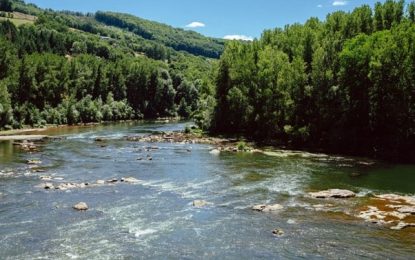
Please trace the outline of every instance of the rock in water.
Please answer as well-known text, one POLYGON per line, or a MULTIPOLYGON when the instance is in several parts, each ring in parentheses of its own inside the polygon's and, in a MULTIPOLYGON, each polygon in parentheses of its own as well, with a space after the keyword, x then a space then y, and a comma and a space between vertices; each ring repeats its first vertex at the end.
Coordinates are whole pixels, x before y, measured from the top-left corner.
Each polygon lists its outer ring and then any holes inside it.
POLYGON ((220 154, 220 150, 216 149, 213 150, 212 151, 211 149, 210 154, 215 155, 219 155, 220 154))
POLYGON ((54 183, 44 183, 43 186, 43 188, 48 190, 51 189, 55 189, 54 185, 52 184, 54 183))
POLYGON ((282 205, 278 204, 273 204, 275 205, 257 205, 252 208, 252 210, 262 212, 269 212, 281 210, 284 208, 282 205))
POLYGON ((37 165, 42 163, 42 161, 38 160, 27 160, 27 164, 32 165, 37 165))
POLYGON ((194 202, 193 200, 193 205, 194 207, 198 207, 199 208, 204 207, 210 204, 206 201, 204 200, 195 200, 194 202))
POLYGON ((85 211, 89 209, 87 204, 85 202, 81 202, 73 206, 74 209, 80 211, 85 211))
POLYGON ((384 194, 382 195, 375 195, 375 197, 381 199, 399 203, 403 202, 407 204, 414 205, 415 207, 415 197, 411 196, 403 196, 395 194, 384 194))
POLYGON ((324 199, 327 198, 351 198, 356 196, 357 195, 353 192, 348 190, 334 189, 329 189, 331 190, 327 190, 318 192, 310 192, 309 195, 314 198, 324 199))
POLYGON ((99 185, 104 185, 105 183, 105 181, 103 180, 98 180, 95 182, 99 185))
POLYGON ((415 215, 415 206, 404 206, 400 208, 399 207, 398 212, 403 213, 415 215))
POLYGON ((132 184, 137 183, 140 181, 138 179, 131 177, 126 177, 128 178, 123 178, 122 177, 121 182, 130 183, 134 183, 132 184))
POLYGON ((112 178, 114 179, 107 180, 107 183, 114 183, 118 182, 118 179, 112 178))
POLYGON ((276 229, 271 232, 276 236, 282 236, 286 233, 282 230, 280 229, 276 229))
POLYGON ((389 229, 396 230, 400 230, 404 229, 408 227, 415 227, 415 224, 414 223, 410 223, 400 222, 395 226, 394 226, 389 229))

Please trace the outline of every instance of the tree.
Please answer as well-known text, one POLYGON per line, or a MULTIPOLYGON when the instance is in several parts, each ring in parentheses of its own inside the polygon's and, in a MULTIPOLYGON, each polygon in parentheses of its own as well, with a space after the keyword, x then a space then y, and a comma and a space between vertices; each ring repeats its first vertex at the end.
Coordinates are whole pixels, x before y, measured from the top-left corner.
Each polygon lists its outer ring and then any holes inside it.
POLYGON ((0 10, 3 11, 7 12, 11 12, 13 11, 12 4, 10 0, 0 0, 0 10))
POLYGON ((415 23, 415 1, 412 1, 408 6, 407 10, 408 14, 408 16, 409 20, 413 23, 415 23))
POLYGON ((10 96, 7 89, 7 82, 5 81, 0 81, 0 128, 3 128, 7 125, 11 123, 12 119, 12 112, 10 96))

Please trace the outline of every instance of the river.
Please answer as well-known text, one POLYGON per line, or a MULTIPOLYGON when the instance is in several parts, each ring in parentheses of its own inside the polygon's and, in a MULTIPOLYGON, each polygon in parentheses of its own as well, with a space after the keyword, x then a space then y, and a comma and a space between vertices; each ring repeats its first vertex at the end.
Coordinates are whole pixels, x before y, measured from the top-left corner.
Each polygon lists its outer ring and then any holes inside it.
MULTIPOLYGON (((350 189, 358 193, 358 198, 373 193, 388 193, 415 194, 415 165, 394 165, 378 162, 373 167, 356 163, 361 159, 307 154, 285 156, 282 152, 272 156, 263 154, 231 153, 212 154, 210 145, 184 144, 149 144, 126 141, 125 136, 164 131, 182 130, 186 124, 174 123, 126 123, 121 124, 53 129, 45 133, 66 138, 43 143, 39 152, 29 153, 20 151, 9 142, 0 142, 0 239, 0 259, 178 259, 250 259, 254 258, 293 259, 301 258, 314 259, 354 259, 359 258, 382 259, 410 259, 415 257, 415 228, 396 231, 368 223, 339 211, 315 211, 311 204, 315 203, 304 196, 308 191, 336 188, 350 189), (121 184, 64 191, 49 191, 35 187, 42 182, 40 175, 48 175, 66 182, 94 182, 113 178, 134 177, 140 181, 136 184, 121 184), (251 211, 251 206, 263 203, 278 203, 284 206, 283 210, 269 214, 251 211), (35 173, 28 168, 26 160, 41 160, 45 172, 35 173), (84 212, 75 211, 72 206, 81 201, 86 202, 91 209, 84 212), (211 204, 202 208, 192 207, 193 200, 206 200, 211 204), (284 231, 284 236, 274 236, 271 231, 277 228, 284 231), (106 138, 105 145, 95 142, 96 137, 106 138), (147 151, 144 147, 157 145, 159 149, 147 151)), ((354 202, 346 202, 347 207, 354 202)))

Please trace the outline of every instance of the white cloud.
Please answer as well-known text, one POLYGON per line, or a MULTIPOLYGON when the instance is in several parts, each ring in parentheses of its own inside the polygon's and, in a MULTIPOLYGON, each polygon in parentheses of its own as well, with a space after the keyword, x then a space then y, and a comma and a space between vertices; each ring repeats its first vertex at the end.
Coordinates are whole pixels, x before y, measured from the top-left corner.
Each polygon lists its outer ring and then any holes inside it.
POLYGON ((201 22, 193 22, 187 25, 186 26, 186 27, 191 28, 199 28, 207 26, 203 23, 201 22))
POLYGON ((338 0, 334 1, 332 5, 335 6, 344 6, 348 4, 348 1, 342 0, 338 0))
POLYGON ((229 40, 236 40, 249 41, 253 41, 254 39, 254 38, 249 36, 243 35, 227 35, 223 37, 224 39, 229 40))
POLYGON ((316 6, 319 8, 322 8, 323 6, 324 5, 320 4, 316 6))

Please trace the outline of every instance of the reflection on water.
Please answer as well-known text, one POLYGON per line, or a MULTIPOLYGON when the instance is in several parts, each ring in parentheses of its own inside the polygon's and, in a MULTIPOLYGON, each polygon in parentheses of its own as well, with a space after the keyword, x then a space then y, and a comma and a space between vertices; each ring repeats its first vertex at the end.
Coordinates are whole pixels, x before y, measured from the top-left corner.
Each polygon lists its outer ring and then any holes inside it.
POLYGON ((415 166, 377 164, 373 166, 359 165, 354 159, 305 154, 292 154, 285 156, 280 153, 260 154, 236 154, 226 153, 216 156, 209 153, 211 147, 203 145, 167 144, 148 144, 125 141, 124 136, 183 129, 185 124, 126 123, 113 125, 49 129, 45 134, 63 136, 65 139, 46 142, 37 153, 22 153, 9 142, 0 143, 0 220, 0 259, 67 258, 103 259, 136 258, 234 258, 239 259, 262 258, 382 258, 411 259, 415 253, 415 233, 413 229, 396 232, 381 227, 370 225, 340 212, 322 212, 311 210, 313 202, 303 198, 306 191, 330 188, 345 188, 354 190, 360 194, 389 192, 415 194, 415 166), (34 187, 41 183, 40 175, 62 178, 68 182, 90 182, 130 176, 141 180, 136 186, 123 184, 63 192, 41 190, 34 187), (263 214, 251 211, 250 206, 263 203, 281 203, 285 209, 275 214, 263 214), (27 159, 40 159, 42 172, 35 172, 24 163, 27 159), (80 201, 85 201, 90 207, 89 211, 81 213, 73 211, 71 206, 80 201), (213 204, 205 208, 193 208, 192 201, 200 198, 213 204), (271 232, 276 228, 285 230, 284 237, 274 237, 271 232), (160 149, 148 151, 143 147, 155 145, 160 149), (94 142, 97 137, 105 138, 105 142, 94 142), (154 160, 136 160, 150 157, 154 160))

